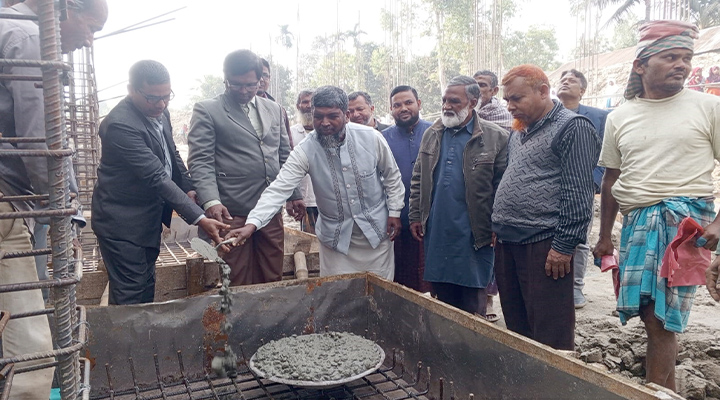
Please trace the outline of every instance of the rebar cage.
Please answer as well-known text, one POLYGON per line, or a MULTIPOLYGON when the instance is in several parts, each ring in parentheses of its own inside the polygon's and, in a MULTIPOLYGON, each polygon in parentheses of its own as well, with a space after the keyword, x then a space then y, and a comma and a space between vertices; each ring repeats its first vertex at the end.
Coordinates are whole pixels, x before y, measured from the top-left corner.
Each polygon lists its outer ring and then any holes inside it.
POLYGON ((29 200, 48 205, 31 211, 0 213, 0 219, 14 219, 44 217, 50 217, 50 249, 40 249, 32 252, 0 254, 2 258, 30 257, 41 254, 52 254, 53 279, 37 282, 23 282, 0 284, 0 293, 7 293, 48 288, 53 290, 54 305, 50 308, 12 314, 10 309, 2 312, 6 323, 15 319, 44 315, 51 317, 54 351, 42 351, 10 357, 0 358, 0 388, 3 397, 8 397, 11 389, 13 376, 38 369, 55 367, 62 399, 74 399, 88 396, 87 386, 81 384, 81 366, 79 354, 86 341, 85 309, 76 305, 75 287, 78 282, 73 255, 70 216, 77 214, 77 208, 71 205, 68 179, 73 151, 69 144, 65 119, 63 75, 72 70, 72 65, 63 61, 60 49, 59 20, 67 17, 65 1, 39 0, 37 16, 1 14, 0 18, 10 18, 32 20, 38 22, 39 30, 41 60, 0 59, 0 67, 19 66, 37 68, 39 74, 29 76, 11 75, 2 77, 6 80, 36 81, 42 86, 45 114, 45 138, 30 138, 0 137, 0 141, 7 143, 46 143, 47 149, 28 150, 16 149, 0 149, 0 157, 47 157, 48 163, 49 193, 39 193, 29 196, 1 196, 0 201, 6 202, 29 200), (24 362, 46 359, 53 360, 25 367, 24 362))

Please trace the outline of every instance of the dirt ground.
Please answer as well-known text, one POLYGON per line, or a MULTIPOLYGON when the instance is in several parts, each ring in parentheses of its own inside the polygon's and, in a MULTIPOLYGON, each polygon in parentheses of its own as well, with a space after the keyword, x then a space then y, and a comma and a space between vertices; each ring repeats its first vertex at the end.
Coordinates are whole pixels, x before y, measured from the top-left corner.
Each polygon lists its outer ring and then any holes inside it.
MULTIPOLYGON (((576 331, 575 346, 579 358, 599 369, 622 375, 639 383, 644 383, 645 369, 646 337, 642 323, 638 317, 631 320, 623 327, 615 310, 616 303, 610 271, 602 274, 589 258, 584 291, 588 303, 585 307, 576 311, 576 331)), ((698 288, 686 332, 679 335, 679 353, 676 371, 677 392, 688 399, 699 399, 716 400, 720 399, 720 303, 714 302, 704 286, 698 288)), ((600 215, 596 214, 590 242, 592 247, 597 242, 600 215)), ((619 240, 619 229, 613 233, 619 240)), ((494 308, 501 315, 500 306, 494 308)), ((504 325, 502 317, 498 325, 504 325)))

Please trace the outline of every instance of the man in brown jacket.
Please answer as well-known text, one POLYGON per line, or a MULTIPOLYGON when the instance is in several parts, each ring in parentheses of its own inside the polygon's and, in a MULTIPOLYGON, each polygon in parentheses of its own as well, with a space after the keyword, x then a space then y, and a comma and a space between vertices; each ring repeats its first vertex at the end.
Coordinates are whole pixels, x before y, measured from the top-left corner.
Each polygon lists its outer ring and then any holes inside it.
POLYGON ((450 80, 444 92, 441 117, 424 133, 411 180, 409 220, 411 232, 416 239, 424 242, 425 256, 424 280, 432 283, 433 291, 440 300, 468 312, 486 316, 486 287, 493 279, 494 254, 492 247, 491 216, 495 191, 507 164, 508 132, 495 124, 482 120, 474 110, 480 97, 480 89, 473 77, 459 76, 450 80))

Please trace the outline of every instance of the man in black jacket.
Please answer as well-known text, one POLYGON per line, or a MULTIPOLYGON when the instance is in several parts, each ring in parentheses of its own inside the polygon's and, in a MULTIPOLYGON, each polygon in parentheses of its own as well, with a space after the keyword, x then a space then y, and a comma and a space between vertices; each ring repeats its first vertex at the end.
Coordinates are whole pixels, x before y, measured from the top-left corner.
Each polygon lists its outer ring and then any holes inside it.
POLYGON ((194 202, 195 192, 190 183, 187 170, 174 145, 167 106, 173 95, 168 71, 162 64, 151 60, 142 60, 133 65, 130 70, 128 96, 111 111, 100 126, 99 133, 102 144, 102 153, 92 205, 92 224, 108 273, 110 289, 109 304, 131 304, 152 302, 154 298, 155 274, 155 262, 159 254, 162 224, 169 226, 173 209, 188 223, 195 224, 207 232, 214 241, 219 242, 219 229, 228 229, 227 225, 204 216, 203 210, 194 202))

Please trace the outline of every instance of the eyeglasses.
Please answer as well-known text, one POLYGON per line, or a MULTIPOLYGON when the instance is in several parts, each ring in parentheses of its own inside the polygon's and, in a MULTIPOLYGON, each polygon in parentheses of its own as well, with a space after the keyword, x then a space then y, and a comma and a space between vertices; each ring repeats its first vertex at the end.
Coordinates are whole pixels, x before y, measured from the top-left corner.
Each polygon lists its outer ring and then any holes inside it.
POLYGON ((271 78, 269 77, 271 77, 269 73, 263 73, 261 77, 261 78, 267 80, 271 78))
POLYGON ((256 90, 258 86, 259 82, 260 81, 258 81, 254 83, 245 84, 239 83, 234 83, 227 80, 224 81, 224 82, 227 88, 240 91, 245 90, 256 90))
POLYGON ((159 96, 149 95, 145 93, 138 89, 136 89, 138 93, 140 93, 146 100, 149 104, 155 105, 162 101, 166 104, 170 102, 175 96, 173 91, 169 94, 165 96, 159 96))

